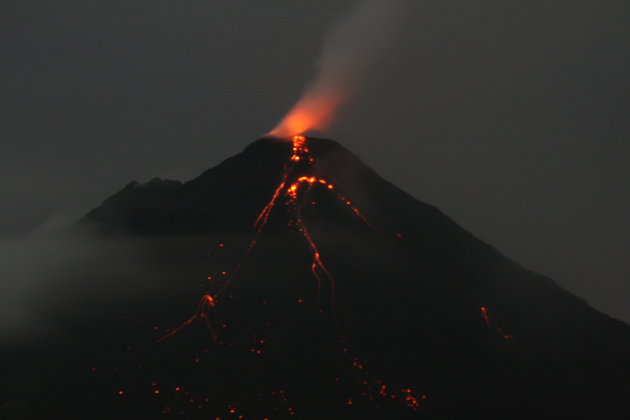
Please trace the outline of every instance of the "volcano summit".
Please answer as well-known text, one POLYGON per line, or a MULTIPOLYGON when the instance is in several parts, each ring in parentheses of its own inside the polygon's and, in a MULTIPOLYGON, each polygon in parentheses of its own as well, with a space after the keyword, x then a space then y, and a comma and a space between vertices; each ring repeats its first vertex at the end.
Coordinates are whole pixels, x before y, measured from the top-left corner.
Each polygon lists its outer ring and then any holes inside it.
POLYGON ((106 245, 90 267, 77 268, 85 278, 106 284, 113 276, 126 276, 120 267, 103 267, 113 258, 104 256, 120 243, 142 256, 144 269, 133 274, 151 278, 143 293, 114 301, 102 298, 90 301, 88 317, 82 308, 66 308, 51 320, 65 326, 65 335, 48 338, 46 350, 13 348, 12 360, 30 360, 28 367, 15 362, 8 375, 18 384, 3 393, 5 402, 29 401, 33 418, 46 418, 42 403, 69 418, 313 419, 580 418, 627 419, 630 370, 630 327, 601 313, 550 280, 518 265, 456 224, 436 208, 419 201, 380 177, 343 146, 331 140, 295 136, 291 141, 269 138, 257 140, 237 155, 186 183, 156 179, 145 184, 131 183, 86 215, 79 225, 84 234, 106 245), (20 381, 25 375, 35 380, 20 381))

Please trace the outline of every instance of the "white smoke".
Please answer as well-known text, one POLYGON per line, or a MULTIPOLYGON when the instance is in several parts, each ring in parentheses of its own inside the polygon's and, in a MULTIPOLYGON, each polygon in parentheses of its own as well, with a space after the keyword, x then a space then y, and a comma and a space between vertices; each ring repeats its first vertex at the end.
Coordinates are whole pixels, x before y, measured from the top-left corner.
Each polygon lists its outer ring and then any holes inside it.
POLYGON ((409 16, 409 6, 412 0, 361 0, 350 15, 334 24, 324 38, 323 49, 317 63, 318 73, 315 79, 284 119, 271 131, 272 135, 283 137, 299 134, 311 129, 324 130, 332 123, 335 111, 349 99, 367 80, 372 72, 377 70, 381 61, 385 60, 389 48, 397 39, 404 22, 409 16))

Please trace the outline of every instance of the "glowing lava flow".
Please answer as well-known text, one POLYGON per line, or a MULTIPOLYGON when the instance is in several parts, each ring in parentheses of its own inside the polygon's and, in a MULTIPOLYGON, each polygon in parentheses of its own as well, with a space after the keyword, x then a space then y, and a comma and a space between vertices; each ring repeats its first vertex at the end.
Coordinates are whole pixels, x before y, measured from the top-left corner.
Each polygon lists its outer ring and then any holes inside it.
POLYGON ((294 225, 303 236, 312 252, 311 271, 317 282, 317 295, 318 301, 321 288, 321 272, 325 275, 330 284, 333 308, 335 299, 334 284, 334 278, 323 262, 320 252, 302 217, 301 209, 298 202, 302 185, 307 185, 307 192, 318 185, 332 191, 340 201, 350 208, 352 212, 368 226, 373 229, 375 228, 353 203, 343 195, 335 190, 335 186, 325 179, 306 175, 299 176, 294 182, 287 186, 288 180, 299 163, 304 162, 310 165, 316 161, 311 155, 307 145, 305 136, 295 135, 292 139, 292 154, 289 160, 290 164, 285 165, 281 180, 272 197, 256 219, 255 225, 257 229, 257 233, 248 250, 254 246, 260 233, 268 221, 269 217, 277 202, 279 196, 283 190, 288 198, 285 204, 290 206, 290 214, 292 218, 288 225, 294 225))
POLYGON ((486 307, 482 306, 480 309, 482 318, 487 326, 489 326, 491 325, 490 316, 486 307))
POLYGON ((194 322, 198 317, 204 320, 206 325, 210 331, 213 341, 218 342, 218 336, 214 327, 208 318, 208 311, 216 306, 215 302, 215 298, 209 295, 204 295, 199 302, 196 313, 177 328, 172 330, 167 334, 156 341, 156 343, 159 343, 178 333, 180 331, 194 322))
MULTIPOLYGON (((303 155, 309 153, 306 143, 306 137, 302 136, 294 136, 292 139, 292 155, 290 158, 290 163, 284 165, 282 173, 281 181, 275 190, 271 198, 258 215, 254 223, 256 230, 254 237, 251 241, 241 260, 236 266, 227 280, 224 284, 219 293, 226 289, 237 274, 241 267, 257 243, 260 236, 269 219, 270 215, 276 204, 278 198, 286 186, 288 179, 293 170, 293 164, 297 163, 301 160, 303 155)), ((313 162, 313 158, 309 158, 309 163, 313 162)))
MULTIPOLYGON (((255 246, 279 201, 284 197, 284 203, 288 208, 289 221, 288 225, 297 229, 304 238, 312 255, 310 270, 317 283, 317 302, 321 313, 320 296, 323 276, 328 281, 330 289, 332 311, 336 314, 335 303, 335 282, 333 276, 324 263, 321 253, 302 216, 302 196, 315 188, 321 188, 325 191, 330 191, 341 202, 346 206, 366 225, 384 237, 348 198, 336 190, 335 185, 323 178, 311 175, 295 176, 294 172, 299 168, 312 164, 316 161, 311 155, 304 136, 292 136, 292 153, 282 171, 281 179, 270 199, 257 216, 254 223, 255 233, 241 260, 224 283, 214 295, 205 294, 199 303, 196 313, 178 327, 169 332, 157 341, 159 343, 171 337, 190 325, 198 319, 202 319, 210 331, 212 338, 216 343, 220 343, 217 332, 208 317, 209 311, 215 308, 218 297, 226 290, 255 246)), ((414 411, 419 409, 420 405, 410 389, 405 389, 399 394, 385 392, 386 386, 376 379, 369 380, 364 371, 362 383, 367 389, 362 395, 368 395, 367 391, 372 388, 372 382, 378 385, 379 395, 385 399, 399 399, 410 409, 414 411)), ((337 325, 339 332, 339 338, 345 356, 350 358, 349 351, 339 325, 337 325)), ((363 369, 363 364, 354 358, 353 366, 361 372, 363 369)), ((348 405, 353 405, 352 398, 348 397, 348 405)), ((289 407, 289 414, 294 416, 293 409, 289 407)), ((257 354, 261 354, 261 350, 251 349, 257 354)), ((235 414, 234 408, 230 406, 230 413, 235 414)), ((373 400, 372 396, 367 399, 373 400)))
MULTIPOLYGON (((285 158, 278 182, 268 201, 262 208, 255 219, 253 236, 246 249, 231 272, 221 271, 221 281, 213 284, 210 293, 203 295, 194 314, 175 329, 168 330, 155 342, 160 343, 174 336, 195 322, 200 321, 207 326, 214 343, 227 347, 243 347, 239 340, 231 340, 228 330, 219 337, 219 328, 227 328, 228 324, 217 322, 222 313, 216 312, 217 317, 211 318, 212 312, 228 307, 228 299, 234 297, 227 289, 256 246, 259 239, 272 217, 274 211, 279 211, 288 218, 288 227, 294 236, 298 232, 305 242, 306 258, 303 262, 306 267, 310 256, 310 271, 316 282, 317 307, 321 313, 320 297, 323 281, 327 282, 326 298, 330 297, 330 317, 321 318, 336 323, 339 335, 329 334, 321 342, 329 345, 325 349, 327 355, 336 352, 343 367, 350 361, 353 368, 342 372, 335 380, 344 386, 347 378, 356 379, 360 392, 355 392, 353 388, 343 388, 343 404, 358 410, 363 399, 377 409, 393 399, 397 405, 402 404, 412 411, 425 410, 426 395, 415 396, 410 388, 389 387, 382 381, 368 374, 364 361, 352 356, 344 336, 336 311, 335 281, 331 272, 324 262, 319 246, 304 220, 303 209, 316 204, 311 193, 326 194, 333 203, 337 200, 355 216, 389 243, 394 244, 391 239, 406 240, 402 233, 392 233, 390 238, 379 231, 353 203, 327 176, 321 178, 314 169, 315 158, 311 153, 306 137, 297 134, 291 138, 291 150, 285 158)), ((271 333, 267 334, 264 329, 256 329, 256 323, 250 323, 245 330, 237 327, 230 330, 240 332, 244 330, 254 334, 255 344, 248 344, 248 350, 256 355, 256 364, 268 362, 267 349, 263 352, 262 346, 272 339, 271 333)), ((481 317, 485 325, 492 331, 488 334, 494 338, 494 331, 507 343, 511 351, 515 345, 514 338, 499 326, 486 306, 480 306, 481 317)), ((241 406, 237 401, 238 411, 232 403, 227 405, 229 417, 242 418, 247 414, 241 414, 241 406)), ((283 389, 278 394, 289 415, 295 415, 294 405, 289 406, 283 389)), ((207 404, 209 394, 201 394, 207 404)), ((122 390, 118 390, 119 397, 127 394, 122 390)), ((411 256, 404 255, 409 261, 414 262, 411 256)), ((492 340, 500 344, 500 338, 492 340)), ((310 278, 310 274, 304 270, 305 275, 310 278)), ((272 325, 269 321, 264 328, 272 325)), ((297 302, 304 303, 301 297, 297 302)), ((200 363, 198 357, 194 363, 200 363)), ((179 385, 175 390, 180 391, 179 385)), ((156 389, 155 394, 161 392, 156 389)))
POLYGON ((483 306, 480 309, 482 319, 483 319, 485 324, 489 327, 493 327, 496 331, 506 342, 510 346, 515 346, 516 344, 513 336, 501 328, 497 326, 491 314, 487 307, 483 306))
POLYGON ((203 319, 211 332, 214 341, 218 341, 217 335, 208 318, 207 311, 215 306, 215 302, 221 293, 226 290, 257 243, 259 238, 282 194, 287 197, 285 204, 290 207, 289 213, 291 217, 289 225, 297 227, 298 231, 303 235, 312 254, 311 271, 317 282, 317 298, 318 304, 322 281, 322 273, 329 282, 331 293, 331 307, 335 308, 335 289, 334 278, 324 263, 319 249, 303 220, 299 202, 301 185, 307 185, 309 192, 314 186, 318 185, 334 192, 337 198, 368 226, 380 234, 369 221, 349 199, 337 191, 332 183, 322 178, 304 175, 297 177, 295 181, 289 184, 289 180, 298 165, 305 163, 311 165, 316 161, 310 154, 305 136, 295 135, 292 139, 292 154, 283 168, 280 182, 268 202, 257 216, 254 223, 255 233, 241 260, 232 271, 230 275, 220 289, 213 296, 204 295, 199 303, 197 311, 192 317, 157 341, 161 342, 174 335, 199 318, 203 319))
MULTIPOLYGON (((306 137, 302 136, 295 136, 292 138, 293 148, 293 153, 290 159, 293 162, 299 162, 303 156, 309 153, 309 150, 306 145, 306 137)), ((311 158, 308 162, 312 163, 315 161, 311 158)))
POLYGON ((326 185, 330 189, 335 188, 325 180, 314 177, 302 176, 286 190, 286 194, 290 197, 288 204, 292 206, 292 213, 294 213, 293 223, 295 224, 306 240, 313 254, 311 266, 311 271, 317 282, 317 294, 318 306, 320 297, 321 285, 321 277, 318 272, 318 270, 324 273, 329 281, 332 295, 332 302, 334 308, 335 292, 334 278, 321 259, 321 254, 308 229, 304 223, 297 202, 300 184, 307 183, 309 190, 316 184, 326 185))

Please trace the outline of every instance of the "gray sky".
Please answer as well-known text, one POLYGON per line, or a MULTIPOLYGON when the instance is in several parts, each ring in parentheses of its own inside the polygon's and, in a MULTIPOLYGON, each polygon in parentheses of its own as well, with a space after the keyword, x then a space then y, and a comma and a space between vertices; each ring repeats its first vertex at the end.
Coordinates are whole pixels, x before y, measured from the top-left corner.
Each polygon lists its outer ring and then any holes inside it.
MULTIPOLYGON (((480 238, 531 269, 549 276, 602 310, 630 322, 630 155, 628 114, 630 110, 630 3, 626 0, 416 0, 396 38, 379 59, 378 66, 326 135, 345 144, 376 170, 423 201, 434 204, 480 238)), ((0 237, 11 237, 83 213, 132 180, 145 181, 155 176, 187 180, 240 150, 279 121, 316 73, 315 65, 327 29, 351 7, 352 1, 330 0, 107 0, 4 0, 0 4, 0 237)))

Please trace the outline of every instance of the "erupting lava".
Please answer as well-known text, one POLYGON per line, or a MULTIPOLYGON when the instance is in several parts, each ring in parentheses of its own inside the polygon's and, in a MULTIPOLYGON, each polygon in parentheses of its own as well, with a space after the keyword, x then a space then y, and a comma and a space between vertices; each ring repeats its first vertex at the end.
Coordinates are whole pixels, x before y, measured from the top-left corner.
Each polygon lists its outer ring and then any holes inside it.
POLYGON ((335 307, 335 291, 334 278, 324 263, 319 249, 302 217, 302 209, 299 200, 303 191, 310 192, 313 188, 318 187, 330 191, 362 221, 380 235, 373 225, 349 199, 337 191, 334 184, 325 179, 312 175, 295 175, 296 168, 302 164, 312 165, 315 161, 307 145, 307 137, 295 134, 291 139, 292 143, 292 154, 283 168, 280 181, 268 203, 262 209, 255 220, 254 225, 256 232, 247 249, 241 262, 236 266, 219 291, 212 295, 208 294, 203 296, 198 306, 197 312, 180 326, 158 340, 160 342, 174 335, 199 318, 203 319, 211 332, 214 342, 218 341, 217 333, 208 317, 208 310, 215 307, 217 301, 237 274, 241 266, 256 245, 260 236, 280 198, 284 196, 290 218, 288 225, 297 229, 302 235, 312 253, 311 271, 317 283, 317 297, 318 303, 322 284, 322 274, 328 280, 331 293, 331 307, 335 307))
POLYGON ((282 138, 297 137, 302 136, 294 136, 296 133, 301 134, 309 130, 324 130, 330 125, 335 111, 344 101, 346 95, 340 93, 344 90, 339 86, 329 91, 326 89, 322 92, 314 91, 300 99, 289 112, 269 134, 276 137, 282 138))
POLYGON ((500 327, 497 326, 488 308, 483 305, 480 309, 481 316, 485 324, 489 327, 494 328, 498 335, 505 340, 506 343, 510 346, 515 346, 516 343, 513 336, 500 327))
MULTIPOLYGON (((320 294, 323 278, 329 282, 332 313, 336 313, 335 308, 335 285, 333 275, 324 263, 320 250, 304 221, 302 215, 304 197, 316 188, 330 193, 371 229, 383 236, 363 214, 346 196, 339 192, 331 181, 309 173, 309 167, 316 162, 309 149, 306 136, 295 135, 291 137, 292 153, 283 168, 280 180, 271 197, 254 221, 255 233, 240 262, 233 270, 216 293, 203 295, 199 303, 196 313, 178 327, 170 331, 156 342, 159 343, 175 335, 198 319, 202 319, 208 328, 215 343, 221 343, 217 331, 209 318, 209 312, 216 307, 240 268, 256 245, 259 238, 279 202, 283 202, 289 217, 288 227, 300 233, 304 239, 312 255, 310 270, 317 283, 317 301, 320 313, 324 312, 320 305, 320 294), (303 169, 305 173, 295 173, 303 169)), ((364 387, 379 389, 375 394, 386 399, 400 400, 405 406, 414 411, 422 407, 409 389, 403 389, 398 393, 386 392, 387 386, 377 379, 369 377, 364 371, 363 363, 359 363, 357 357, 351 357, 345 339, 340 333, 339 341, 341 349, 352 365, 364 377, 361 381, 364 387)), ((348 405, 352 405, 352 399, 348 397, 348 405)))
POLYGON ((184 328, 189 325, 193 322, 198 318, 203 319, 211 333, 212 338, 216 343, 218 340, 218 336, 215 329, 212 324, 208 318, 208 310, 215 307, 215 301, 213 297, 209 295, 204 295, 199 302, 197 310, 195 314, 181 325, 177 328, 169 332, 168 334, 157 340, 157 343, 163 341, 182 330, 184 328))
POLYGON ((281 180, 270 200, 260 213, 256 219, 257 234, 249 247, 250 251, 255 244, 258 236, 264 227, 282 192, 286 198, 285 204, 289 207, 290 220, 288 226, 294 226, 303 236, 312 252, 312 259, 311 270, 317 281, 318 299, 322 278, 320 272, 329 280, 334 307, 334 278, 323 262, 320 252, 313 238, 303 220, 299 200, 301 191, 309 192, 317 186, 333 192, 338 199, 344 204, 367 225, 374 230, 373 225, 368 220, 345 196, 335 190, 334 184, 325 179, 312 175, 303 175, 295 177, 294 173, 298 164, 304 162, 311 166, 315 161, 308 148, 306 136, 295 135, 291 138, 292 144, 292 154, 288 162, 283 169, 281 180), (293 176, 294 181, 289 183, 293 176))
MULTIPOLYGON (((279 203, 284 205, 285 213, 288 217, 288 228, 302 236, 312 256, 310 270, 316 282, 317 304, 320 313, 325 313, 320 304, 320 295, 323 279, 328 280, 331 312, 336 319, 336 309, 335 282, 332 274, 325 264, 319 248, 303 218, 303 210, 308 204, 315 205, 309 194, 316 189, 331 194, 366 225, 389 243, 389 238, 378 230, 350 200, 342 194, 331 180, 315 174, 314 166, 315 158, 309 149, 306 136, 294 135, 291 139, 291 153, 283 167, 279 182, 270 199, 257 216, 254 223, 255 233, 241 260, 228 277, 226 272, 221 272, 225 277, 217 292, 203 296, 194 315, 175 329, 170 331, 157 342, 161 342, 176 334, 198 319, 203 320, 209 330, 215 343, 223 344, 219 338, 218 333, 209 317, 211 311, 217 308, 231 283, 256 245, 259 238, 279 203)), ((364 371, 364 364, 357 358, 351 356, 344 335, 339 331, 338 342, 344 355, 361 377, 360 382, 365 389, 364 396, 371 401, 377 396, 400 401, 408 408, 414 411, 423 409, 423 405, 413 394, 411 389, 405 388, 398 392, 391 392, 385 384, 379 380, 371 377, 364 371)), ((510 345, 514 344, 513 337, 497 326, 487 307, 481 306, 481 317, 486 326, 493 329, 510 345)), ((348 406, 354 405, 356 401, 349 397, 346 401, 348 406)), ((258 355, 262 354, 262 350, 255 348, 250 349, 258 355)), ((403 240, 402 234, 396 233, 397 239, 403 240)), ((267 340, 258 339, 257 342, 263 343, 267 340)), ((421 400, 427 399, 426 395, 422 395, 421 400)), ((340 325, 336 326, 341 331, 340 325)))

